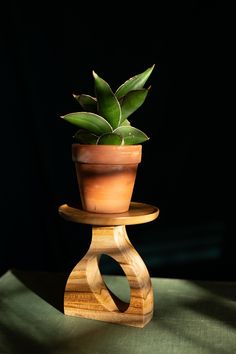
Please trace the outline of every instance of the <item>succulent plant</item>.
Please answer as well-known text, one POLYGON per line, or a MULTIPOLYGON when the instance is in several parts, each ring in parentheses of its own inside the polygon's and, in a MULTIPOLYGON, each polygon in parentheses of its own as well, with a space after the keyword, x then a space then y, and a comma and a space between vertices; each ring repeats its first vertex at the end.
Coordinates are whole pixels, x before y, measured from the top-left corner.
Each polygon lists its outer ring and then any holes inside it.
POLYGON ((152 72, 156 64, 154 64, 143 72, 130 78, 126 81, 114 92, 112 90, 109 84, 94 71, 92 72, 94 80, 95 92, 95 96, 91 96, 87 94, 83 94, 73 95, 76 100, 82 107, 83 111, 69 113, 61 117, 66 121, 80 128, 75 134, 74 138, 77 143, 84 144, 122 145, 129 145, 140 144, 150 139, 144 132, 137 128, 132 126, 128 118, 143 104, 151 87, 144 88, 145 84, 152 72))

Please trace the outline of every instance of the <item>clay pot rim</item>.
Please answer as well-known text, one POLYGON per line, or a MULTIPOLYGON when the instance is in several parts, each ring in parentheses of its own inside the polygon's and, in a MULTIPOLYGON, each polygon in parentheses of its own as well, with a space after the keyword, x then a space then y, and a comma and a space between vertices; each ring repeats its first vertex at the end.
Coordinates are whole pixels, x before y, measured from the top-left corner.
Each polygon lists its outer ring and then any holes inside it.
POLYGON ((72 160, 75 162, 97 164, 137 164, 141 162, 142 154, 142 144, 132 145, 94 145, 74 143, 72 145, 72 160))

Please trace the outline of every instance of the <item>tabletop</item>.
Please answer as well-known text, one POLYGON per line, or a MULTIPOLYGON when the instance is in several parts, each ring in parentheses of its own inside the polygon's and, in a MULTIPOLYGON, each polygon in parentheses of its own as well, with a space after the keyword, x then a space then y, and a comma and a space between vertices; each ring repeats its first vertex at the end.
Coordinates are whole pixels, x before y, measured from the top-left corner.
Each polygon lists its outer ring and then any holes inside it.
MULTIPOLYGON (((55 354, 83 354, 87 353, 92 354, 104 353, 125 354, 157 353, 166 354, 231 354, 236 353, 236 282, 194 281, 182 279, 151 278, 155 295, 154 306, 154 315, 151 321, 143 328, 138 328, 75 317, 66 316, 63 312, 63 298, 65 284, 68 274, 44 272, 31 272, 16 270, 9 270, 0 279, 0 354, 55 354)), ((125 301, 129 301, 129 288, 126 277, 121 276, 103 275, 104 279, 108 287, 125 301)))

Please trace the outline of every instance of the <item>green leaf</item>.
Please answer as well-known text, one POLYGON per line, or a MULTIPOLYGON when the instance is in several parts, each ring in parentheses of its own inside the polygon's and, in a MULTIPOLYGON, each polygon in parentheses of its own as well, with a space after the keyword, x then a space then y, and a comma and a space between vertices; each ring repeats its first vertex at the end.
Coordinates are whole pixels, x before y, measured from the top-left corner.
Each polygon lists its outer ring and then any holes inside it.
POLYGON ((124 96, 130 91, 139 89, 143 88, 144 85, 148 79, 152 72, 155 66, 155 64, 153 65, 143 72, 133 77, 132 77, 123 84, 116 90, 115 94, 118 99, 119 99, 124 96))
POLYGON ((96 96, 98 104, 98 113, 108 121, 113 128, 114 129, 119 126, 121 118, 121 108, 118 100, 112 91, 108 83, 100 77, 93 71, 94 80, 95 84, 95 88, 96 96))
POLYGON ((99 134, 98 135, 112 131, 112 128, 110 124, 102 117, 96 114, 89 112, 73 112, 60 117, 63 119, 74 125, 79 127, 90 131, 95 134, 99 134))
POLYGON ((121 126, 114 130, 114 134, 115 133, 122 136, 124 140, 124 144, 126 145, 130 145, 139 144, 148 140, 149 140, 149 138, 145 133, 138 129, 134 127, 130 126, 121 126))
POLYGON ((114 133, 109 133, 105 134, 98 138, 97 144, 102 145, 123 145, 124 142, 122 136, 119 135, 114 133))
POLYGON ((75 133, 74 138, 78 143, 85 144, 97 144, 98 136, 88 131, 83 129, 80 129, 75 133))
POLYGON ((130 123, 128 119, 126 119, 119 125, 122 126, 130 126, 130 123))
POLYGON ((122 122, 127 118, 141 106, 144 102, 148 93, 149 89, 139 89, 141 90, 136 90, 128 92, 120 101, 122 114, 121 122, 122 122))
POLYGON ((97 113, 97 102, 96 98, 89 95, 84 94, 78 95, 73 94, 73 96, 85 111, 95 113, 97 113))

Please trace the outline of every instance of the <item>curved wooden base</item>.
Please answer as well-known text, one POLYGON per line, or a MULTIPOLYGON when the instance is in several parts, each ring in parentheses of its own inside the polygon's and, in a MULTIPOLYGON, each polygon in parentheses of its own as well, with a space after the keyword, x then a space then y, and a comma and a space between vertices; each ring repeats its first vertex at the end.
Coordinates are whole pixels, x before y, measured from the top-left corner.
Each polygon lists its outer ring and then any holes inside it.
POLYGON ((66 219, 75 222, 93 223, 92 230, 92 240, 88 251, 86 254, 74 268, 70 274, 67 281, 64 294, 64 314, 72 316, 76 316, 103 321, 117 323, 129 326, 139 327, 143 327, 152 319, 154 303, 152 286, 150 277, 147 269, 142 259, 132 245, 126 232, 126 224, 136 224, 153 220, 158 216, 159 212, 158 208, 144 204, 132 202, 130 212, 117 215, 95 214, 82 211, 82 210, 63 205, 59 209, 60 215, 66 219), (114 294, 109 290, 104 281, 99 268, 99 259, 102 254, 112 257, 121 267, 127 278, 130 288, 130 302, 126 303, 122 301, 114 294))
POLYGON ((149 274, 145 265, 141 258, 129 241, 124 225, 120 226, 102 227, 93 226, 91 245, 87 253, 75 267, 69 277, 66 286, 64 297, 64 311, 66 315, 79 316, 92 319, 117 323, 138 327, 143 327, 151 320, 153 313, 153 290, 149 274), (108 255, 118 262, 122 268, 127 278, 130 288, 130 303, 126 304, 118 298, 106 287, 99 269, 99 259, 101 254, 108 255))

